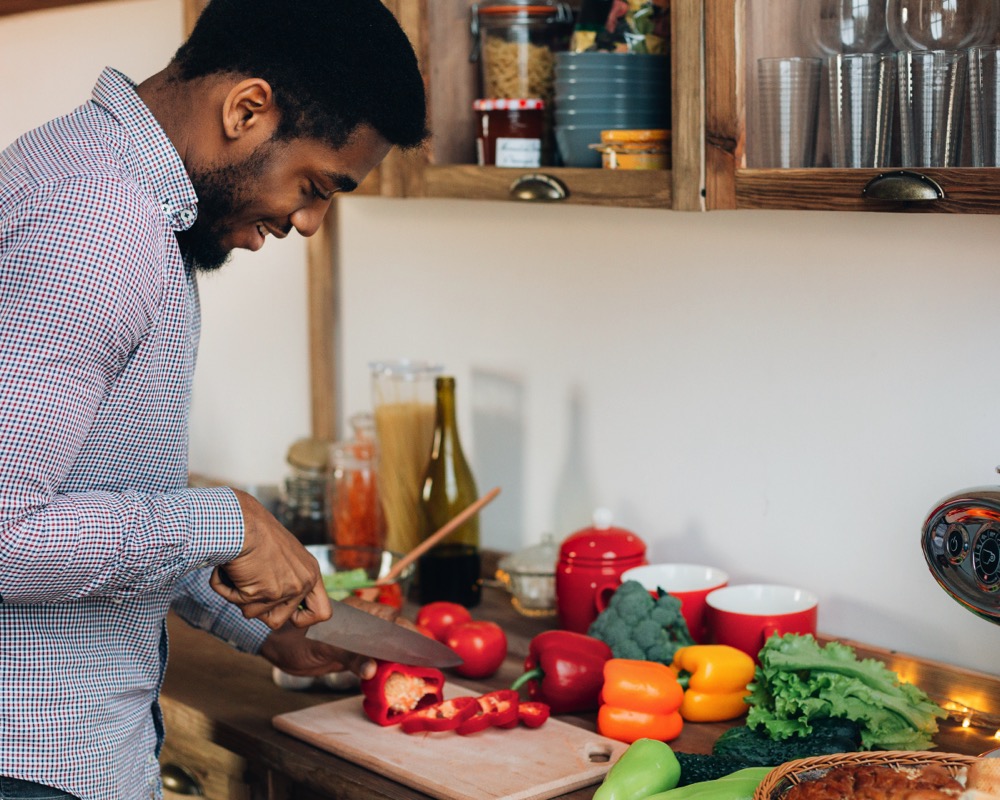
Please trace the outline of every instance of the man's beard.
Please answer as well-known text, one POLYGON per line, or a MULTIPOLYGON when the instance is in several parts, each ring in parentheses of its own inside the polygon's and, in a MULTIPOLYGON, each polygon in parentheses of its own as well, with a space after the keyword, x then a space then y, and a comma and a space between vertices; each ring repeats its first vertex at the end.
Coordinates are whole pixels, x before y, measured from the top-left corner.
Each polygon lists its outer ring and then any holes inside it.
POLYGON ((176 232, 177 241, 183 254, 196 270, 207 272, 216 270, 229 261, 232 251, 221 242, 228 230, 224 226, 225 220, 231 218, 248 207, 253 199, 251 187, 256 183, 274 147, 269 141, 258 147, 249 157, 242 162, 204 170, 191 170, 190 178, 198 199, 198 213, 196 221, 188 230, 176 232))

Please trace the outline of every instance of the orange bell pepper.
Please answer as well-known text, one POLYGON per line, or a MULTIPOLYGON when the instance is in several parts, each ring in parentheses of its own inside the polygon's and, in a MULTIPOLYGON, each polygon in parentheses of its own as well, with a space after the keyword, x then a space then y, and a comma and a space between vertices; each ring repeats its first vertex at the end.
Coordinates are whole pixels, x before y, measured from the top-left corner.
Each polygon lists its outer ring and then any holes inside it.
POLYGON ((734 719, 748 712, 748 706, 745 699, 750 693, 746 686, 753 679, 755 671, 755 661, 748 655, 732 646, 711 644, 681 647, 675 653, 672 666, 678 673, 680 682, 686 689, 680 709, 680 713, 684 720, 692 722, 710 722, 734 719))
POLYGON ((617 658, 611 658, 604 664, 604 677, 597 726, 600 734, 629 744, 642 738, 670 741, 680 735, 684 723, 679 711, 684 693, 675 673, 669 666, 658 662, 617 658))

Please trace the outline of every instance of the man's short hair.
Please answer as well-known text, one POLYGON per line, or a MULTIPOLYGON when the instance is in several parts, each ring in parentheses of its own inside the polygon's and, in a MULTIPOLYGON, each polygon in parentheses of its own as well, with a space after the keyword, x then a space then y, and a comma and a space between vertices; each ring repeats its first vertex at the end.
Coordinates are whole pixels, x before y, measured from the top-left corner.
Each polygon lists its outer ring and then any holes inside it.
POLYGON ((368 124, 391 144, 407 149, 419 145, 427 136, 425 90, 413 48, 392 13, 378 0, 211 0, 200 16, 188 40, 178 50, 173 60, 182 81, 221 73, 265 79, 270 83, 281 118, 277 134, 278 138, 316 138, 340 148, 359 125, 368 124))

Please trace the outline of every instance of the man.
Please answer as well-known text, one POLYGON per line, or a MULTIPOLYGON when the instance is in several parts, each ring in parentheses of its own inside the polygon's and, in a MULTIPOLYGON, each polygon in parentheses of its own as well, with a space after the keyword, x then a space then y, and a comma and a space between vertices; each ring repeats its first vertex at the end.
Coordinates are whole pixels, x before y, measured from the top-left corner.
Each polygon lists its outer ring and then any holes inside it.
POLYGON ((416 147, 426 138, 424 92, 413 51, 392 15, 376 0, 213 0, 168 67, 137 86, 116 70, 104 70, 88 104, 25 135, 0 154, 0 774, 0 798, 65 797, 130 800, 160 796, 157 754, 164 735, 157 700, 167 655, 165 616, 171 607, 190 623, 296 674, 319 674, 347 666, 365 675, 373 664, 304 638, 305 627, 332 614, 315 561, 254 498, 233 489, 187 489, 187 414, 200 324, 195 271, 217 269, 233 248, 259 249, 268 235, 314 234, 336 193, 353 190, 393 146, 416 147))

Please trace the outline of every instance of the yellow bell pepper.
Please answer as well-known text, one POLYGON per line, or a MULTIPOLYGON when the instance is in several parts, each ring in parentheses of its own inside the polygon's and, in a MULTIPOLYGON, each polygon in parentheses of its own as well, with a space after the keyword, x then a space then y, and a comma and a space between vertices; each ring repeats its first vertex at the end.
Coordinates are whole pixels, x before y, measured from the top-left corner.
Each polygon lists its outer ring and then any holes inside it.
POLYGON ((755 662, 750 656, 732 646, 711 644, 682 647, 676 651, 672 665, 686 690, 680 708, 682 719, 693 722, 710 722, 734 719, 746 713, 748 709, 745 698, 749 693, 747 685, 754 678, 755 662))

